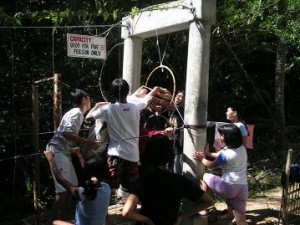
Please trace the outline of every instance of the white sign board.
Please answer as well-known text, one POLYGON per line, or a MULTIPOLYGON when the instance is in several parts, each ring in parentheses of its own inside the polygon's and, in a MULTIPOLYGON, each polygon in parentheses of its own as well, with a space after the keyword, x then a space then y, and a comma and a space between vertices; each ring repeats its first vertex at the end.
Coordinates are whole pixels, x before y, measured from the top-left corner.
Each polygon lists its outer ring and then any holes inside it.
POLYGON ((83 35, 67 33, 67 43, 68 57, 90 58, 95 59, 106 59, 106 38, 100 37, 83 35))

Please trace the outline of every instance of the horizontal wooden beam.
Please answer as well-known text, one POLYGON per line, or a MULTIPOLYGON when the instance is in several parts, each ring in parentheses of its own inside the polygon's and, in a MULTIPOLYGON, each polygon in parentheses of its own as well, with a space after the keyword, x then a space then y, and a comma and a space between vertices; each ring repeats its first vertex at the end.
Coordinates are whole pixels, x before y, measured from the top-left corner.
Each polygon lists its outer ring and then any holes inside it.
POLYGON ((122 29, 121 37, 125 39, 130 36, 136 36, 142 38, 146 38, 164 34, 176 32, 182 30, 189 29, 190 23, 196 20, 200 20, 208 22, 210 24, 214 24, 216 16, 216 0, 187 0, 185 1, 176 1, 158 5, 154 7, 148 8, 141 10, 142 12, 132 18, 131 16, 123 18, 122 29))

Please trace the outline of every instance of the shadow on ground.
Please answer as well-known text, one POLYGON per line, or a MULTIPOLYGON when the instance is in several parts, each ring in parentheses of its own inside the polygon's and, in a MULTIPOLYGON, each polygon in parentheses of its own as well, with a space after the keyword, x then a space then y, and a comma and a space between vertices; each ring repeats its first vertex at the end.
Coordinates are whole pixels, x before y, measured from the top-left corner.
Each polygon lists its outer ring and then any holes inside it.
MULTIPOLYGON (((248 225, 265 224, 271 225, 275 224, 277 225, 279 220, 279 211, 271 209, 260 209, 258 210, 253 210, 247 211, 246 216, 248 224, 248 225)), ((217 220, 218 213, 215 214, 210 214, 209 217, 208 224, 210 225, 214 224, 215 225, 222 225, 235 224, 230 222, 233 220, 229 219, 217 220)))

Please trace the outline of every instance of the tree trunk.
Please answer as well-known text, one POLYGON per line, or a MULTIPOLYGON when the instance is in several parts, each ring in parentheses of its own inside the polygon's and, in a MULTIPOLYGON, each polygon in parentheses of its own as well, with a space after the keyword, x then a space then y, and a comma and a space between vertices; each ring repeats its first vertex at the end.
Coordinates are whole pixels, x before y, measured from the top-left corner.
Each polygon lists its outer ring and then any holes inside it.
MULTIPOLYGON (((283 40, 279 36, 278 38, 276 57, 275 80, 275 113, 276 119, 275 130, 277 138, 275 138, 279 141, 278 146, 280 150, 284 151, 287 149, 285 135, 285 120, 284 99, 285 75, 285 71, 286 55, 287 47, 283 40)), ((287 5, 286 0, 278 0, 278 13, 281 18, 279 19, 278 26, 279 30, 284 30, 286 27, 286 21, 284 17, 287 10, 287 5)))

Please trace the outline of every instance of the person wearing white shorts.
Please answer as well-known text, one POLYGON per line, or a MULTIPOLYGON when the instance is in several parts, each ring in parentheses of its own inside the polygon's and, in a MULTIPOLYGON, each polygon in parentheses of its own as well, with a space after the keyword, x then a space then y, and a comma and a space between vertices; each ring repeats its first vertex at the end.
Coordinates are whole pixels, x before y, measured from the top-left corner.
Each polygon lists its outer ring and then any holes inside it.
POLYGON ((57 130, 52 138, 47 145, 46 152, 49 151, 53 154, 54 157, 48 157, 52 160, 48 160, 51 172, 52 173, 56 191, 55 201, 53 205, 48 219, 47 224, 52 224, 53 220, 58 219, 64 219, 64 214, 67 208, 70 196, 70 195, 62 185, 56 180, 54 175, 59 171, 63 175, 64 179, 74 185, 78 185, 78 182, 74 167, 71 160, 71 152, 76 153, 80 160, 83 165, 84 161, 79 148, 74 148, 75 143, 90 146, 97 146, 98 144, 94 141, 85 139, 78 136, 79 131, 82 124, 84 120, 84 115, 91 107, 91 102, 89 96, 83 90, 78 89, 73 93, 71 93, 73 98, 75 107, 67 112, 63 117, 57 130))
MULTIPOLYGON (((63 177, 71 183, 76 186, 78 185, 78 181, 74 166, 73 166, 71 158, 71 154, 67 154, 60 151, 55 148, 55 146, 49 145, 47 145, 47 150, 52 152, 54 157, 54 160, 58 169, 61 173, 63 177)), ((66 192, 66 189, 59 183, 54 175, 52 169, 51 172, 53 177, 55 188, 56 193, 61 193, 66 192)))

